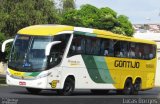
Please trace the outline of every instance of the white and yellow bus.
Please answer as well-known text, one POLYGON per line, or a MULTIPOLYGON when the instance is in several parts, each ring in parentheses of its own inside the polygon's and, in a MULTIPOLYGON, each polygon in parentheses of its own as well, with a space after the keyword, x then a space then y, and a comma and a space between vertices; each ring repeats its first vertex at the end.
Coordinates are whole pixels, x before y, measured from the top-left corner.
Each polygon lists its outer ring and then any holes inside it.
POLYGON ((59 25, 35 25, 20 29, 14 39, 7 40, 3 43, 2 47, 2 51, 4 52, 6 43, 13 41, 10 57, 8 61, 8 66, 6 78, 7 85, 20 86, 25 87, 30 93, 37 94, 42 90, 50 89, 55 90, 62 95, 68 95, 72 94, 75 89, 90 89, 94 93, 106 93, 110 90, 115 90, 119 93, 128 94, 138 94, 138 91, 150 89, 154 87, 156 67, 156 46, 155 42, 146 40, 138 39, 130 37, 119 35, 103 30, 93 29, 78 27, 59 25))

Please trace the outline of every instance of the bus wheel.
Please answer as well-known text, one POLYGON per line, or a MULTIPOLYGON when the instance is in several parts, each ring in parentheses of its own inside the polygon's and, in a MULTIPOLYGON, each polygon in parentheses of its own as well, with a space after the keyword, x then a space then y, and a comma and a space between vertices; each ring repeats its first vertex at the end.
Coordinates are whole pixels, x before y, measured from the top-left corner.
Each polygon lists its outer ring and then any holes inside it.
POLYGON ((132 83, 132 81, 128 79, 127 81, 126 79, 125 85, 123 91, 124 96, 125 95, 129 95, 133 94, 133 90, 134 90, 132 83))
POLYGON ((138 95, 139 90, 141 89, 141 81, 136 81, 133 87, 134 87, 133 93, 134 95, 138 95))
POLYGON ((108 90, 92 90, 90 91, 94 94, 106 94, 110 91, 108 90))
POLYGON ((72 94, 74 90, 75 83, 73 79, 69 78, 67 78, 64 84, 64 85, 63 89, 57 90, 57 93, 60 95, 68 96, 72 94))
POLYGON ((39 94, 41 91, 41 89, 31 88, 26 88, 27 91, 32 94, 39 94))

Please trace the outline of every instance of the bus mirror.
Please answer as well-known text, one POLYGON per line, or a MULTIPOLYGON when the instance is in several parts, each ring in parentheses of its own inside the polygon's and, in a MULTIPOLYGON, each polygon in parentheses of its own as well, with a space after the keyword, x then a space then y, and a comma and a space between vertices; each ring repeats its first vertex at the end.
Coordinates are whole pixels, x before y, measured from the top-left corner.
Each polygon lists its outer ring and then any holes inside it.
POLYGON ((55 41, 53 42, 52 42, 48 44, 47 45, 45 49, 45 55, 48 56, 49 56, 50 52, 52 46, 58 44, 62 42, 60 41, 55 41))
POLYGON ((1 47, 2 52, 5 52, 6 44, 10 43, 11 42, 15 40, 13 39, 7 39, 9 40, 5 40, 2 44, 2 49, 1 47))

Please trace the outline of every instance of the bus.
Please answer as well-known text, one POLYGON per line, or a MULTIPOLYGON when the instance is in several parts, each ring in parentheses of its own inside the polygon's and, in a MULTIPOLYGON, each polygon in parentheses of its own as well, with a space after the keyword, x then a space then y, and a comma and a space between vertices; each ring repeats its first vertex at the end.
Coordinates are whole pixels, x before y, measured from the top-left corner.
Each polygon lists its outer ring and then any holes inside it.
POLYGON ((35 25, 26 27, 18 31, 14 39, 10 39, 3 42, 2 47, 2 52, 4 52, 6 46, 9 42, 13 42, 8 62, 8 66, 6 74, 6 84, 14 86, 18 86, 26 88, 29 93, 35 94, 39 94, 43 90, 55 90, 58 94, 63 95, 71 95, 75 89, 85 89, 89 90, 93 93, 108 93, 108 91, 113 90, 117 91, 117 93, 128 95, 133 94, 138 94, 139 91, 147 90, 154 87, 156 67, 156 43, 153 41, 139 39, 122 35, 115 34, 111 32, 103 30, 79 27, 70 26, 64 25, 51 25, 35 25))

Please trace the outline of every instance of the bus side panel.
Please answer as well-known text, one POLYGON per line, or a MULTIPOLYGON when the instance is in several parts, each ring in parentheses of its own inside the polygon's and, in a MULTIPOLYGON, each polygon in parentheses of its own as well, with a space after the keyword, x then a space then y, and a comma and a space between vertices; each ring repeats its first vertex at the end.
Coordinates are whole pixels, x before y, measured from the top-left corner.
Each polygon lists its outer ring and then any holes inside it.
POLYGON ((107 64, 112 77, 113 78, 115 82, 114 87, 115 85, 116 89, 123 89, 124 87, 125 82, 127 78, 131 78, 132 79, 132 83, 134 84, 136 79, 139 78, 141 78, 142 82, 142 89, 146 89, 151 88, 154 86, 155 70, 156 69, 155 66, 156 66, 155 63, 156 60, 155 59, 151 60, 142 60, 134 59, 120 58, 108 57, 107 56, 106 61, 107 64))
MULTIPOLYGON (((73 56, 69 58, 65 59, 65 63, 63 67, 62 75, 63 77, 62 76, 63 84, 67 76, 72 75, 75 77, 75 88, 78 89, 115 89, 112 83, 113 82, 107 82, 109 83, 105 82, 105 84, 102 79, 106 75, 108 74, 104 73, 102 73, 106 71, 106 70, 101 68, 101 69, 99 68, 98 70, 97 66, 98 68, 97 64, 99 63, 94 60, 104 61, 100 58, 105 59, 101 57, 102 58, 93 57, 85 55, 86 56, 76 55, 74 56, 73 56), (103 77, 102 74, 105 74, 103 77), (64 77, 65 75, 65 79, 64 77)), ((102 62, 101 65, 104 65, 102 62)), ((107 81, 111 81, 110 79, 107 81)))
POLYGON ((155 79, 156 65, 156 59, 151 59, 153 60, 145 60, 141 62, 143 64, 143 68, 142 66, 141 68, 140 71, 141 69, 142 83, 142 90, 145 89, 149 89, 154 87, 155 79))
POLYGON ((109 72, 114 81, 114 83, 113 84, 116 89, 119 89, 120 87, 121 82, 122 70, 117 70, 117 69, 114 64, 116 59, 116 58, 109 57, 105 57, 105 60, 108 67, 109 72))
POLYGON ((141 78, 142 82, 142 89, 148 89, 153 87, 154 86, 155 68, 155 60, 143 60, 133 59, 123 58, 107 57, 83 55, 76 55, 69 58, 65 59, 65 63, 61 72, 62 74, 61 73, 62 87, 64 84, 64 82, 67 76, 72 75, 75 77, 75 88, 78 89, 123 89, 126 79, 130 77, 132 80, 132 82, 134 85, 136 78, 141 78))

